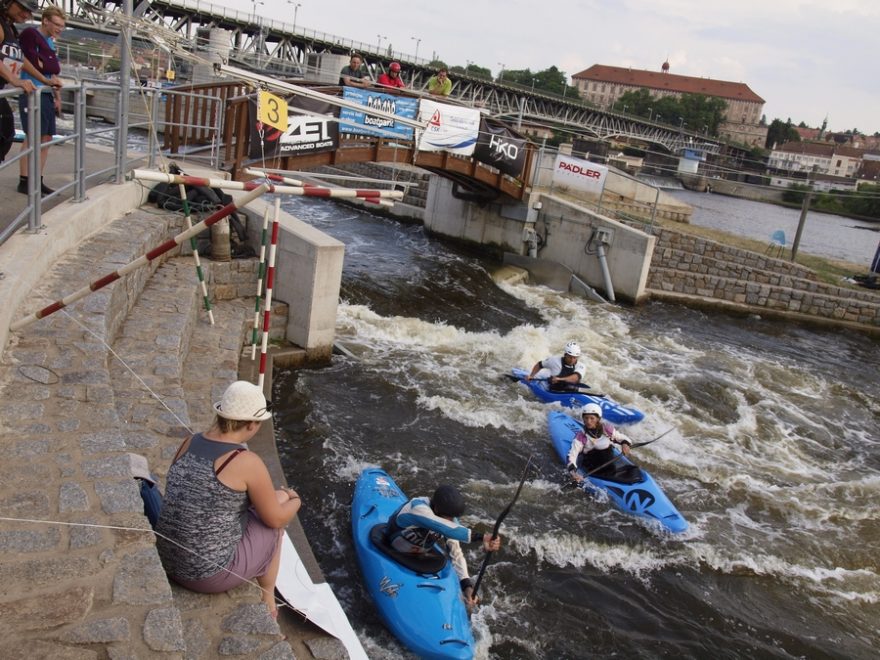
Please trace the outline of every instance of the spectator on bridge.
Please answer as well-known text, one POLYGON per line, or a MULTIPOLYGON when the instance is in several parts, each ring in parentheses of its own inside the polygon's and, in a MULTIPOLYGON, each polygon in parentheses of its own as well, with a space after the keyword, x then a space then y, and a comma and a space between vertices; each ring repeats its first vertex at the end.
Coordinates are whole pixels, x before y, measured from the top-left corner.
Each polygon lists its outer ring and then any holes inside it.
POLYGON ((382 73, 378 78, 378 84, 382 86, 401 88, 405 88, 405 84, 400 75, 401 67, 398 62, 391 62, 388 73, 382 73))
MULTIPOLYGON (((20 23, 30 19, 37 6, 35 0, 14 0, 0 4, 0 90, 8 84, 20 88, 25 94, 34 91, 35 87, 31 81, 21 78, 20 73, 23 66, 23 57, 18 41, 18 35, 14 23, 20 23)), ((14 140, 15 134, 14 117, 7 98, 0 98, 0 163, 4 160, 14 140)))
POLYGON ((440 68, 436 75, 430 78, 427 84, 428 93, 432 95, 442 96, 444 97, 449 96, 452 90, 452 82, 448 77, 448 72, 446 68, 440 68))
POLYGON ((340 73, 340 84, 344 85, 360 87, 370 87, 371 81, 366 71, 362 66, 363 60, 359 54, 353 53, 351 56, 349 65, 343 67, 340 73))
MULTIPOLYGON (((60 81, 57 76, 61 69, 55 41, 66 27, 66 13, 57 6, 49 5, 43 9, 39 28, 29 27, 22 31, 19 40, 23 56, 40 73, 39 77, 30 74, 26 68, 21 76, 30 80, 41 89, 40 106, 40 141, 44 143, 51 141, 56 131, 56 116, 61 110, 60 81), (44 84, 41 80, 49 80, 49 84, 44 84)), ((22 129, 26 135, 21 151, 28 149, 29 140, 28 135, 29 117, 28 96, 23 94, 19 99, 19 110, 22 129)), ((23 157, 20 161, 20 175, 18 192, 28 194, 28 159, 23 157)), ((40 150, 40 186, 42 195, 51 195, 54 191, 43 183, 42 176, 48 156, 49 146, 40 150)))

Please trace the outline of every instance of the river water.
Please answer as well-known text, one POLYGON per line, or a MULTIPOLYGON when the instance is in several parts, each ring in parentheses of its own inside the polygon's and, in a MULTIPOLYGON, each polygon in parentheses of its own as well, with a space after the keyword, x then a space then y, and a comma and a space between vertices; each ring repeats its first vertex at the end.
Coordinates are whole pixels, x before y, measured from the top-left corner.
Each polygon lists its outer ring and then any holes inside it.
MULTIPOLYGON (((693 206, 692 224, 720 230, 747 238, 769 241, 771 234, 778 230, 785 231, 787 248, 791 248, 799 222, 800 210, 733 197, 682 190, 667 190, 670 195, 693 206)), ((880 242, 880 223, 853 219, 831 214, 809 211, 799 246, 799 252, 845 261, 860 265, 869 266, 880 242)))
MULTIPOLYGON (((429 494, 440 481, 460 485, 469 502, 465 523, 490 525, 512 497, 528 455, 536 466, 501 530, 505 545, 493 558, 482 587, 484 601, 473 622, 481 658, 675 657, 679 658, 875 658, 880 642, 880 519, 880 342, 862 335, 703 312, 656 302, 635 308, 598 304, 531 285, 495 286, 489 275, 498 264, 426 236, 423 229, 318 200, 297 199, 284 203, 287 210, 345 243, 346 253, 336 338, 357 357, 336 356, 327 368, 278 373, 275 384, 277 442, 288 479, 304 497, 301 519, 319 562, 372 658, 409 657, 383 626, 362 584, 351 543, 350 502, 356 475, 370 464, 386 468, 408 495, 429 494), (689 532, 675 538, 578 491, 562 490, 562 468, 552 451, 546 427, 547 409, 524 388, 501 377, 513 366, 527 366, 558 351, 569 338, 581 342, 591 385, 646 412, 645 420, 627 431, 638 442, 675 428, 660 441, 634 451, 634 459, 651 472, 690 523, 689 532)), ((479 567, 482 553, 471 550, 470 566, 479 567)))

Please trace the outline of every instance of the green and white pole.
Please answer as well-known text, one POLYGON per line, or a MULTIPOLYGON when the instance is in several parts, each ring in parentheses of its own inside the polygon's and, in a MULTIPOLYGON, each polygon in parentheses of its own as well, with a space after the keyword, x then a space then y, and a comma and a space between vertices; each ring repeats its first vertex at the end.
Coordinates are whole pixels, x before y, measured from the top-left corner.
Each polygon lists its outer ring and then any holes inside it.
MULTIPOLYGON (((207 312, 211 325, 215 324, 211 305, 208 294, 203 271, 200 261, 195 235, 190 238, 190 245, 192 249, 198 279, 201 289, 205 308, 207 312)), ((191 214, 184 183, 179 183, 179 190, 183 209, 185 216, 185 223, 188 230, 192 228, 191 214)))
POLYGON ((268 237, 269 207, 267 206, 264 214, 261 237, 261 245, 259 259, 259 266, 255 306, 252 335, 252 345, 251 360, 255 359, 260 320, 261 300, 266 265, 265 262, 266 249, 268 241, 268 237))

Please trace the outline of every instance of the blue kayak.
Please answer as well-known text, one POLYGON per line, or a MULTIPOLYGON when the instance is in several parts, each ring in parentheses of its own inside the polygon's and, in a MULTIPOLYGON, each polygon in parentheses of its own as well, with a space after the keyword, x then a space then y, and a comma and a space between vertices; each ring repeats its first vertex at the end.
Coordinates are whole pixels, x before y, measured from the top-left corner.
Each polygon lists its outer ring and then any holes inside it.
MULTIPOLYGON (((687 530, 688 524, 669 499, 646 470, 637 467, 627 458, 622 456, 606 470, 601 470, 602 477, 595 475, 588 476, 584 483, 584 490, 589 492, 599 490, 606 492, 612 501, 620 510, 636 516, 658 521, 668 530, 674 533, 680 533, 687 530), (615 473, 609 472, 616 467, 615 473)), ((584 429, 581 423, 560 411, 551 411, 548 416, 548 425, 552 441, 557 454, 565 465, 575 434, 584 429)), ((580 470, 580 475, 585 476, 584 470, 580 470)))
POLYGON ((595 396, 585 392, 555 392, 548 390, 548 381, 524 381, 525 377, 530 373, 525 369, 513 368, 511 373, 513 377, 529 387, 538 398, 545 402, 557 402, 566 407, 578 409, 589 403, 596 403, 601 407, 604 420, 616 425, 623 425, 636 423, 644 419, 644 413, 635 408, 622 405, 606 397, 595 396))
POLYGON ((393 513, 408 500, 388 474, 379 468, 368 468, 362 472, 356 483, 352 505, 352 528, 356 553, 365 584, 386 625, 403 644, 421 658, 473 658, 475 644, 457 576, 451 564, 444 556, 435 561, 408 557, 402 558, 418 565, 411 569, 404 566, 378 546, 382 544, 384 525, 393 513))

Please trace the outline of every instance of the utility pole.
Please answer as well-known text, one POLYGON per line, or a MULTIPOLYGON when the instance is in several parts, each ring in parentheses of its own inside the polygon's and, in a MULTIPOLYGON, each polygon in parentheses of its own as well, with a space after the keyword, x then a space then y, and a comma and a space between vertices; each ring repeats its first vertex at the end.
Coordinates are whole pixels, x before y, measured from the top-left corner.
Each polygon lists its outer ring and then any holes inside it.
POLYGON ((791 260, 793 263, 796 257, 806 220, 813 191, 812 186, 813 175, 815 174, 817 166, 813 165, 812 170, 807 180, 808 189, 804 196, 800 217, 793 244, 792 243, 791 260))

